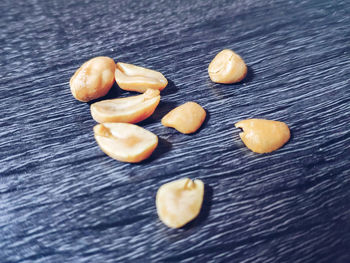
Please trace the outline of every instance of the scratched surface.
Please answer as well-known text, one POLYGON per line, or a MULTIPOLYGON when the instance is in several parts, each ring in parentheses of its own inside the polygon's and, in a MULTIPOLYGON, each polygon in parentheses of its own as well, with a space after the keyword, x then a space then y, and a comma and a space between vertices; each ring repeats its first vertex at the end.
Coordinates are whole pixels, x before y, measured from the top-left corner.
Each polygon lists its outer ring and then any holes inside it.
MULTIPOLYGON (((20 1, 2 0, 0 4, 0 139, 0 262, 289 262, 294 263, 323 262, 350 263, 350 2, 345 0, 333 1, 322 0, 294 1, 271 0, 199 1, 102 1, 54 1, 36 0, 20 1), (154 115, 140 124, 159 136, 159 146, 149 160, 139 164, 124 164, 110 158, 101 152, 94 139, 92 129, 95 124, 90 115, 89 104, 76 101, 69 92, 69 78, 84 61, 99 55, 110 56, 115 60, 139 65, 158 70, 168 78, 169 84, 162 94, 161 102, 154 115), (178 230, 167 229, 158 219, 155 207, 155 196, 159 185, 181 177, 200 178, 206 183, 205 201, 200 216, 186 227, 178 230), (255 117, 284 121, 291 127, 292 137, 282 149, 270 154, 261 155, 250 152, 242 143, 234 123, 240 120, 255 117), (232 85, 212 84, 207 74, 207 66, 216 53, 224 48, 231 48, 243 57, 249 67, 248 77, 241 83, 232 85), (194 135, 183 135, 160 124, 160 119, 171 109, 189 100, 196 101, 207 110, 208 116, 203 127, 194 135)), ((112 98, 132 95, 121 90, 115 84, 107 97, 112 98)))

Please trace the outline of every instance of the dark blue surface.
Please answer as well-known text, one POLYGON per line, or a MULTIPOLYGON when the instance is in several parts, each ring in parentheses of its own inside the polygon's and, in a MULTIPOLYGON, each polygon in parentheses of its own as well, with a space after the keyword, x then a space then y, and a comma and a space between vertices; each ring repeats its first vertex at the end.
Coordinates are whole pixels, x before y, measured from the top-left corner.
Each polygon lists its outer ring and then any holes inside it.
MULTIPOLYGON (((176 1, 5 1, 0 1, 0 90, 0 262, 237 262, 350 263, 350 53, 350 1, 340 1, 176 1), (139 124, 160 136, 160 144, 150 159, 140 164, 124 164, 111 159, 101 152, 94 139, 92 129, 95 124, 90 115, 89 104, 77 102, 70 93, 69 79, 81 64, 92 57, 101 55, 110 56, 116 61, 131 63, 161 71, 170 82, 162 94, 161 102, 153 116, 139 124), (206 183, 206 194, 203 208, 199 217, 183 229, 170 230, 158 220, 155 205, 155 193, 161 184, 183 177, 199 178, 206 183), (234 125, 237 121, 255 117, 284 121, 291 127, 292 138, 282 149, 270 154, 261 155, 250 152, 243 144, 234 125), (213 84, 209 79, 206 68, 216 53, 225 48, 231 48, 243 57, 249 67, 248 77, 241 83, 232 85, 213 84), (196 101, 208 111, 208 117, 202 129, 193 135, 183 135, 160 124, 160 119, 171 109, 189 100, 196 101)), ((107 97, 130 96, 115 85, 107 97)))

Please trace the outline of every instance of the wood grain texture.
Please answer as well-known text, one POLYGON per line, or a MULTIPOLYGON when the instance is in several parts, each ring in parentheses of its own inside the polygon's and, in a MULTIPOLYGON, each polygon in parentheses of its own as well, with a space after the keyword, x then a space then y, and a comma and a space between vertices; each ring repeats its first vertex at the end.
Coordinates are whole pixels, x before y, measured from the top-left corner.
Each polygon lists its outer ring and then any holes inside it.
MULTIPOLYGON (((100 0, 54 1, 35 0, 21 1, 0 1, 0 86, 1 90, 0 109, 0 262, 153 262, 327 262, 350 263, 350 59, 350 2, 345 0, 333 1, 320 0, 216 1, 104 1, 100 0), (111 159, 101 152, 93 138, 92 128, 95 124, 89 113, 89 105, 74 100, 69 89, 69 78, 84 61, 100 55, 158 70, 168 78, 170 84, 162 93, 162 99, 155 115, 139 124, 160 136, 160 145, 150 159, 140 164, 124 164, 111 159), (179 230, 168 229, 158 219, 155 207, 155 196, 159 185, 182 177, 199 178, 206 183, 206 197, 200 216, 188 226, 179 230), (235 122, 252 116, 283 121, 291 127, 292 138, 283 148, 273 153, 261 155, 250 152, 240 141, 235 122), (235 85, 214 84, 208 79, 207 66, 216 53, 225 48, 231 48, 243 57, 249 67, 248 77, 243 82, 235 85), (160 119, 172 108, 189 100, 196 101, 207 110, 208 116, 203 128, 193 135, 183 135, 160 124, 160 119)), ((107 98, 129 96, 115 85, 107 98)))

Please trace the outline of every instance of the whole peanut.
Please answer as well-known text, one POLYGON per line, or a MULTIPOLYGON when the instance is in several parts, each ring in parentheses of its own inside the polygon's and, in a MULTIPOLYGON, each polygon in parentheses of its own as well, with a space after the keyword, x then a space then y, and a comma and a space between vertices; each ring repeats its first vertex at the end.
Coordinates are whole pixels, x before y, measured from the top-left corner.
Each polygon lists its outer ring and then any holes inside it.
POLYGON ((71 91, 74 97, 78 100, 83 102, 87 102, 91 100, 99 98, 106 95, 112 86, 114 82, 115 63, 112 58, 106 57, 95 57, 84 63, 75 73, 70 80, 70 85, 71 91))

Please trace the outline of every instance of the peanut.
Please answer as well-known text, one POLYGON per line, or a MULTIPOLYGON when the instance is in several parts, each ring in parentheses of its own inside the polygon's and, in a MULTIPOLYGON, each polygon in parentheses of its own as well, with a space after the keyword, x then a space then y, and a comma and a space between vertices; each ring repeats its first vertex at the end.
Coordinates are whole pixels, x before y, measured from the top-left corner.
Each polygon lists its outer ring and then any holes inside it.
POLYGON ((112 86, 114 82, 114 78, 115 64, 112 58, 106 57, 95 57, 84 63, 75 73, 70 80, 70 86, 71 92, 76 99, 83 102, 87 102, 89 101, 106 95, 112 86))
POLYGON ((94 127, 94 132, 95 138, 102 151, 106 153, 109 156, 120 161, 134 163, 144 160, 149 157, 158 145, 158 137, 153 133, 133 124, 123 123, 102 123, 104 124, 99 124, 94 127))
POLYGON ((148 89, 144 94, 140 95, 123 98, 109 100, 105 100, 98 102, 92 104, 90 108, 91 110, 91 114, 94 120, 100 123, 109 122, 137 123, 147 118, 153 114, 160 101, 160 94, 158 90, 148 89))
POLYGON ((204 183, 200 180, 192 180, 188 178, 184 178, 179 180, 178 180, 167 183, 161 186, 158 190, 156 197, 156 206, 158 215, 160 219, 163 223, 169 227, 174 228, 179 228, 183 226, 198 216, 202 205, 204 194, 204 183))
POLYGON ((254 152, 259 153, 268 153, 276 150, 282 147, 290 138, 290 131, 287 125, 283 122, 261 119, 246 119, 235 124, 235 127, 244 129, 242 130, 244 131, 239 134, 242 140, 247 147, 254 152))
POLYGON ((174 128, 180 132, 186 134, 193 133, 198 130, 204 121, 206 117, 206 111, 198 104, 194 102, 188 102, 172 110, 162 118, 161 123, 165 126, 174 128))
POLYGON ((155 89, 161 91, 167 86, 168 82, 166 78, 159 72, 130 64, 118 62, 116 65, 115 76, 116 81, 120 88, 124 90, 140 92, 141 93, 145 92, 148 89, 155 89))
POLYGON ((230 84, 242 81, 245 77, 247 73, 247 67, 245 63, 241 57, 237 54, 231 50, 225 49, 218 53, 209 65, 208 70, 209 76, 212 81, 218 83, 230 84))

